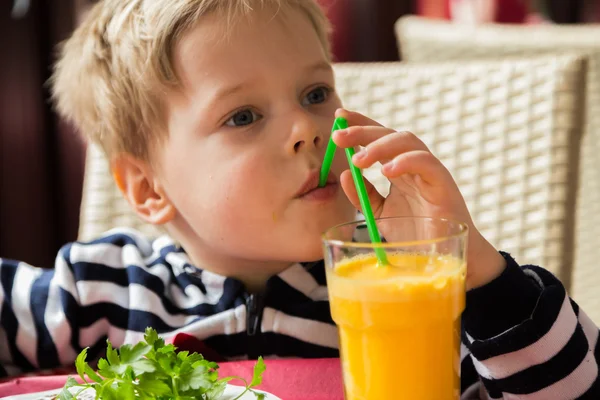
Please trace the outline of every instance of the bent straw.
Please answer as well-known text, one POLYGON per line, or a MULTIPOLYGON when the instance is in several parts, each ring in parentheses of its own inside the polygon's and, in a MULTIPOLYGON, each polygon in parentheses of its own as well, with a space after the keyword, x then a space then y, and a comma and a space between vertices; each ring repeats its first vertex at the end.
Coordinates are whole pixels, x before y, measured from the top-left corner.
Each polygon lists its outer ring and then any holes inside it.
MULTIPOLYGON (((321 170, 320 172, 319 187, 323 187, 326 185, 328 176, 330 171, 332 162, 334 158, 337 148, 337 146, 332 139, 332 137, 330 136, 321 170)), ((340 129, 337 124, 339 118, 334 121, 331 132, 332 133, 337 130, 340 129)))
MULTIPOLYGON (((366 223, 371 242, 375 244, 381 243, 381 238, 378 231, 363 176, 360 169, 353 164, 352 158, 355 153, 354 148, 350 147, 345 149, 348 162, 357 192, 362 210, 366 223)), ((320 175, 321 182, 325 182, 329 173, 337 145, 333 141, 332 137, 330 137, 320 175)), ((375 246, 374 251, 380 265, 388 265, 387 256, 383 248, 375 246)), ((332 132, 342 129, 348 128, 348 124, 346 118, 338 117, 334 122, 332 132)))

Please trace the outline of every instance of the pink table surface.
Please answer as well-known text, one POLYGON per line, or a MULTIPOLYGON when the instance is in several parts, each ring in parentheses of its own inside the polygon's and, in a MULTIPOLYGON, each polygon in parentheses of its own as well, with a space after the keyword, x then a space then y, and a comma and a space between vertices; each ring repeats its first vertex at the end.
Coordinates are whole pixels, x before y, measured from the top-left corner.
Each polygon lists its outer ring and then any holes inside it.
MULTIPOLYGON (((259 388, 271 393, 284 400, 344 400, 339 359, 282 359, 280 360, 266 360, 267 368, 263 379, 263 383, 259 388)), ((56 376, 40 376, 17 378, 0 383, 0 397, 50 390, 62 387, 66 380, 67 375, 58 375, 56 376)), ((250 361, 237 362, 220 363, 220 376, 227 376, 234 375, 251 378, 254 362, 250 361)))

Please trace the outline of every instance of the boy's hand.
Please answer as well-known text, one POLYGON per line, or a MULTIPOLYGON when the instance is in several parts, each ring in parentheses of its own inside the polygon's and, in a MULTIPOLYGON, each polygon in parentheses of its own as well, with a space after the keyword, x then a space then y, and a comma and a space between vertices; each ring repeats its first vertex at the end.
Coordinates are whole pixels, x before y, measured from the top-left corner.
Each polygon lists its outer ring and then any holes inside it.
MULTIPOLYGON (((387 198, 382 197, 369 182, 365 182, 376 218, 399 216, 421 216, 451 219, 467 223, 469 228, 467 263, 467 289, 478 287, 491 281, 503 271, 505 264, 503 257, 483 237, 475 227, 460 191, 450 173, 419 138, 409 132, 397 132, 382 126, 376 122, 360 114, 338 109, 336 116, 348 119, 349 128, 335 132, 333 138, 337 145, 344 148, 362 146, 366 147, 354 155, 353 161, 356 166, 362 169, 369 168, 377 161, 383 164, 382 172, 391 182, 390 193, 387 198)), ((355 207, 360 208, 359 200, 350 171, 345 171, 341 177, 341 184, 346 194, 355 207)))

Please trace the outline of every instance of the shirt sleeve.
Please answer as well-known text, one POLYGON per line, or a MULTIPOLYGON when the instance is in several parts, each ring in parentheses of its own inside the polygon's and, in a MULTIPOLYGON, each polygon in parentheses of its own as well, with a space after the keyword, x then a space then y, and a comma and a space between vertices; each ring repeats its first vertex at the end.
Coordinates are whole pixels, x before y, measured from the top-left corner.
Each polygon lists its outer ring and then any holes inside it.
POLYGON ((80 349, 78 345, 77 313, 79 305, 77 289, 72 269, 69 262, 69 245, 62 248, 57 257, 54 270, 37 268, 22 262, 5 259, 0 259, 0 376, 15 375, 35 370, 54 368, 72 363, 80 349))
POLYGON ((502 253, 507 262, 507 267, 501 276, 483 287, 467 292, 467 305, 463 318, 463 343, 468 349, 475 369, 487 392, 488 398, 495 399, 508 398, 533 400, 554 399, 600 399, 600 385, 598 381, 598 359, 600 355, 598 344, 598 328, 568 295, 560 281, 549 272, 539 267, 531 266, 520 267, 508 254, 502 253))

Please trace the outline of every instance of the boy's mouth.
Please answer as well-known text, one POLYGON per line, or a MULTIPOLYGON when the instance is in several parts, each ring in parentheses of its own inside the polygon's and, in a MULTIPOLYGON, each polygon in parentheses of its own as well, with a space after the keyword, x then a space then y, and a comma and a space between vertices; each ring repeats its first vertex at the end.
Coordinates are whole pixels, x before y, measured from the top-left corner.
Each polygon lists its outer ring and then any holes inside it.
POLYGON ((334 195, 338 186, 338 181, 336 176, 330 172, 325 187, 319 187, 319 182, 320 170, 313 170, 308 176, 304 183, 297 192, 295 197, 298 198, 320 200, 326 200, 334 195))

